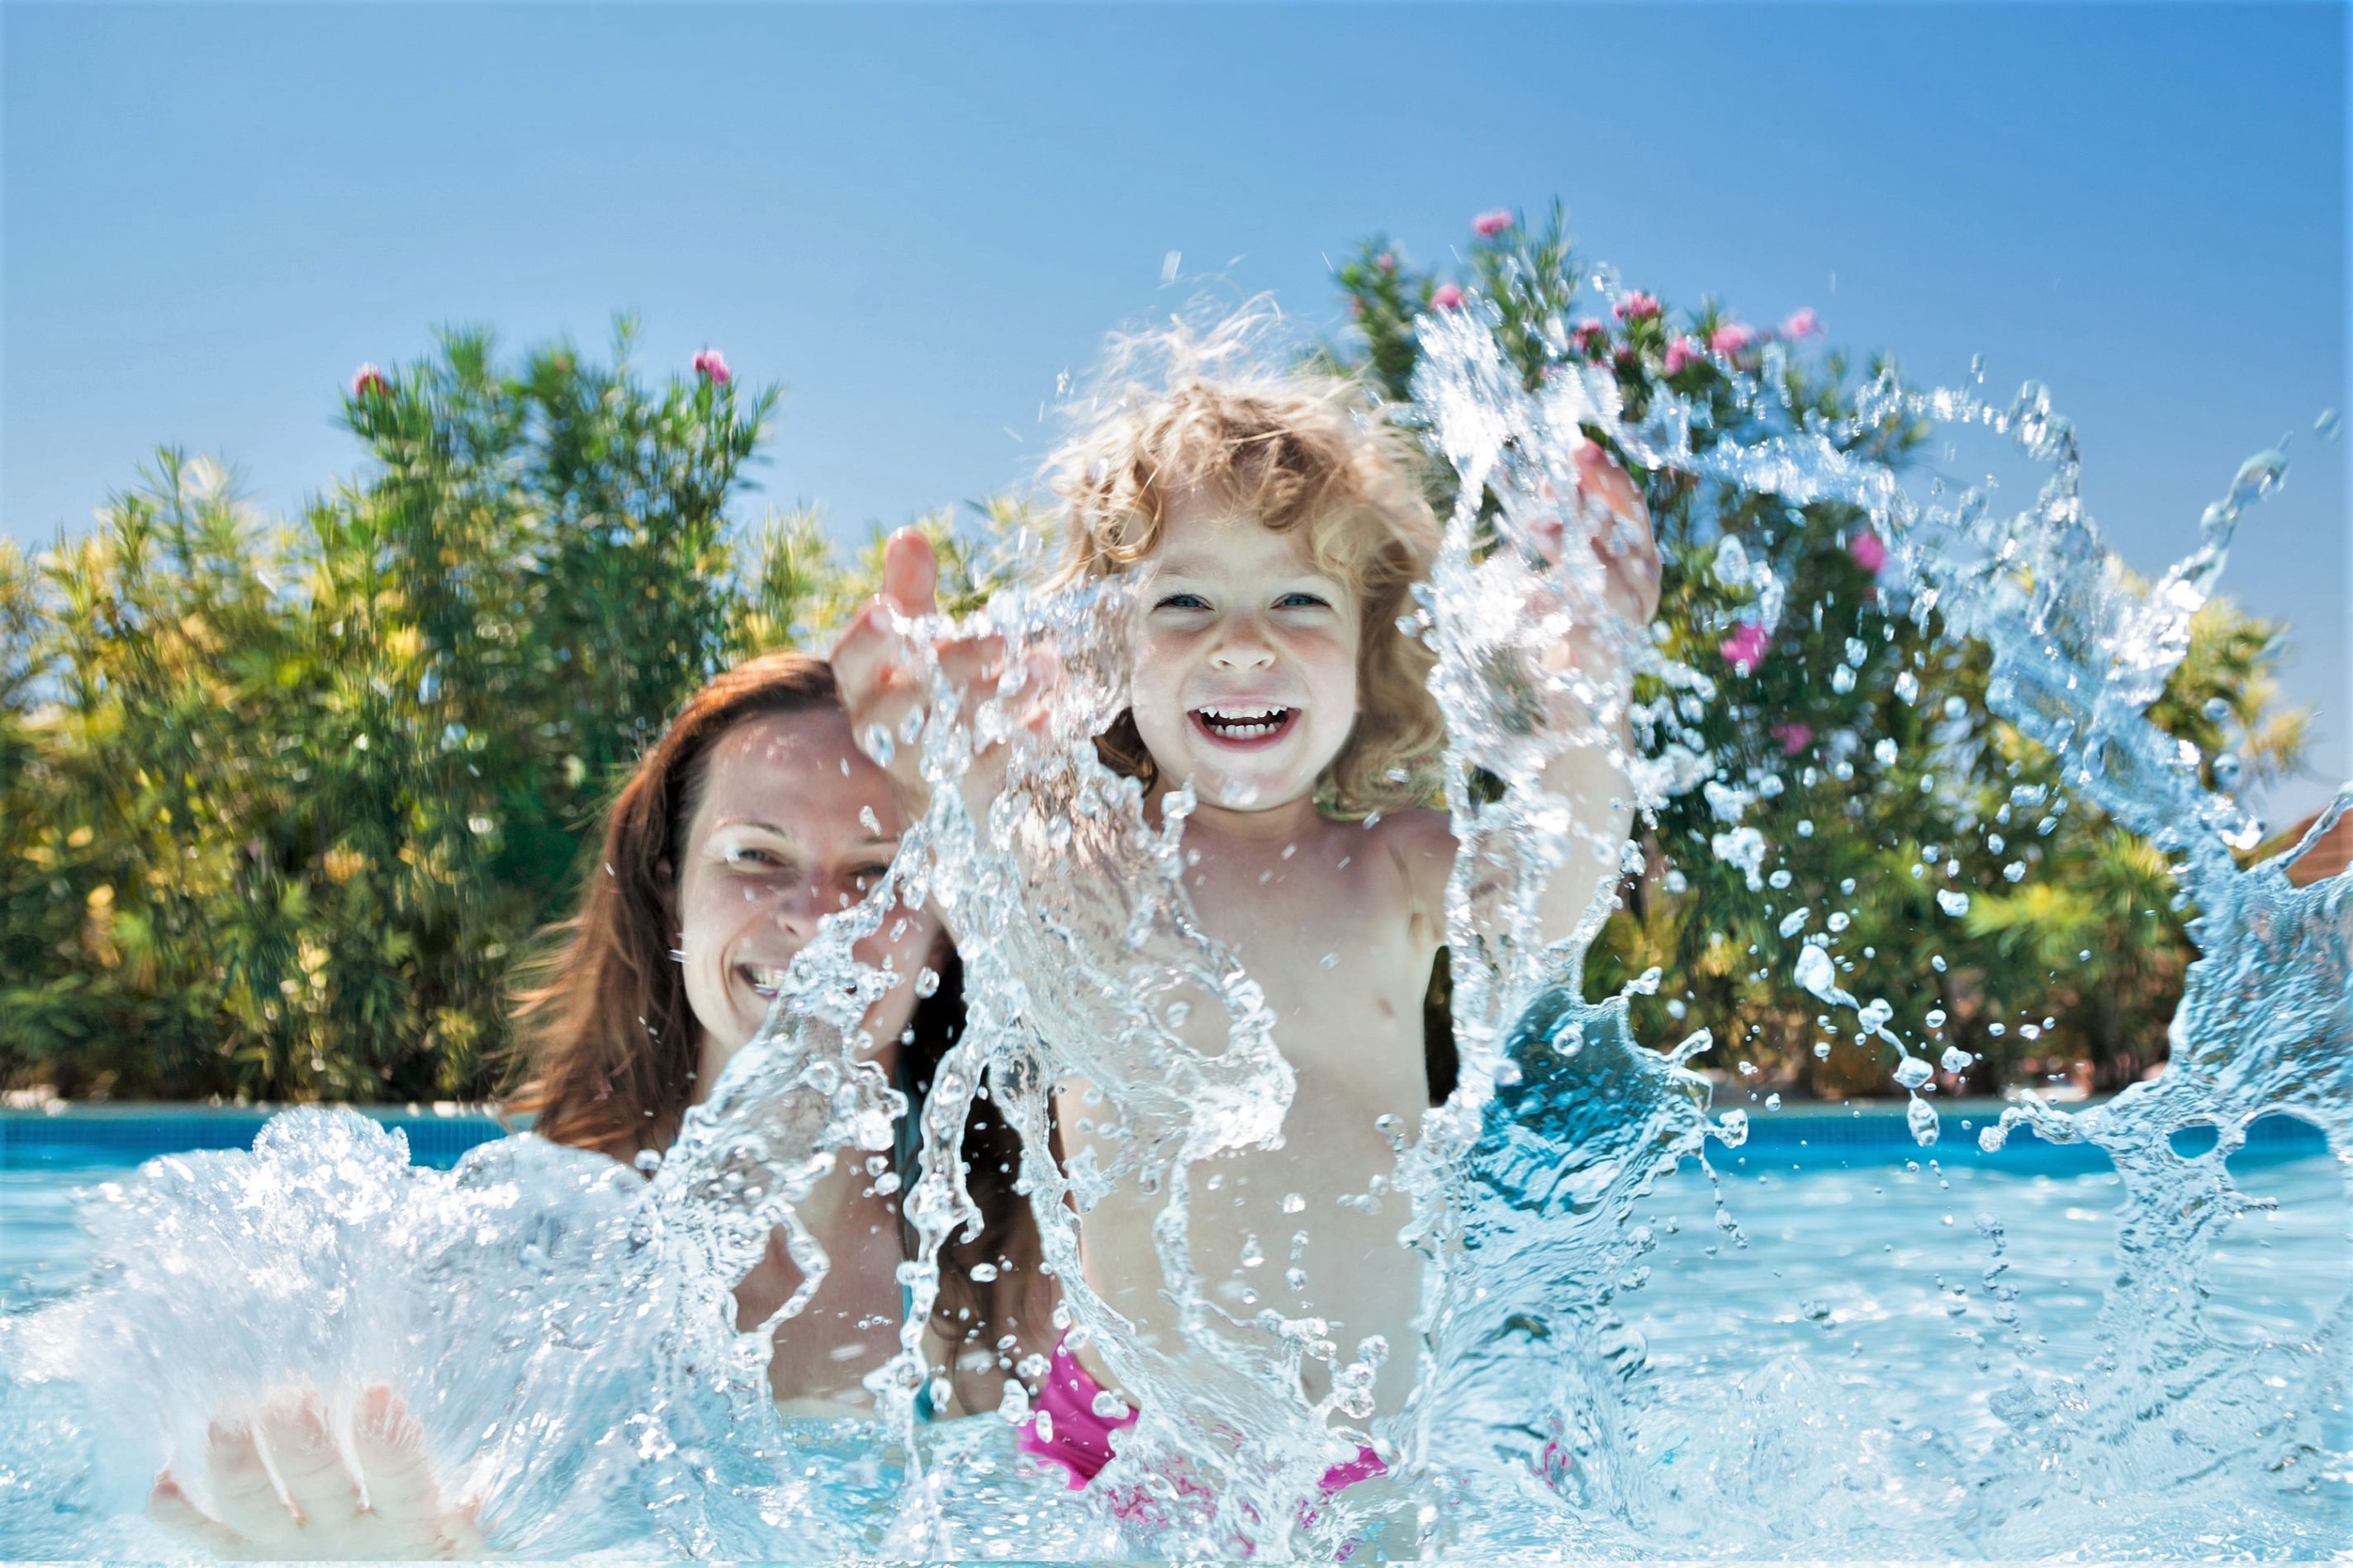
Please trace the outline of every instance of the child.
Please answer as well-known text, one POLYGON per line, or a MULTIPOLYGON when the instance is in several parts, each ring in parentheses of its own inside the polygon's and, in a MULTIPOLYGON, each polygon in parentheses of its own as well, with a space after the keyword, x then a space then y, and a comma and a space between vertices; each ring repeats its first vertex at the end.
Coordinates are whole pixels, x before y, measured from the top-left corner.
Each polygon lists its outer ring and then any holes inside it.
MULTIPOLYGON (((1436 553, 1440 529, 1418 486, 1419 456, 1409 435, 1369 416, 1349 383, 1302 374, 1250 382, 1188 379, 1124 406, 1061 454, 1058 489, 1069 506, 1064 583, 1115 575, 1134 580, 1131 710, 1099 743, 1106 763, 1142 780, 1155 821, 1170 789, 1189 784, 1198 799, 1184 829, 1187 889, 1204 931, 1231 948, 1263 991, 1297 1085, 1280 1145, 1219 1159, 1191 1182, 1189 1241, 1206 1298, 1238 1326, 1264 1308, 1327 1321, 1338 1356, 1383 1346, 1369 1414, 1394 1414, 1416 1379, 1419 1268, 1396 1240, 1405 1215, 1380 1200, 1398 1151, 1433 1097, 1424 1068, 1423 1000, 1445 932, 1445 896, 1456 850, 1447 815, 1427 808, 1443 721, 1425 684, 1431 655, 1397 624, 1436 553)), ((890 616, 930 613, 934 573, 927 546, 902 532, 886 556, 885 596, 854 617, 833 655, 856 735, 898 726, 921 695, 890 616)), ((1605 853, 1573 853, 1542 899, 1546 940, 1582 934, 1610 888, 1630 817, 1630 788, 1600 746, 1558 756, 1544 782, 1571 802, 1579 837, 1605 853)), ((1152 1229, 1164 1200, 1124 1183, 1084 1215, 1080 1239, 1089 1285, 1145 1338, 1174 1352, 1176 1328, 1152 1229)), ((1613 515, 1614 549, 1597 539, 1615 610, 1641 624, 1656 609, 1658 565, 1642 502, 1626 475, 1591 447, 1578 458, 1582 500, 1613 515)), ((1089 1345, 1075 1362, 1058 1353, 1043 1400, 1066 1410, 1093 1407, 1086 1376, 1114 1383, 1089 1345)), ((1071 1084, 1059 1086, 1057 1124, 1068 1156, 1093 1136, 1071 1084)), ((1623 674, 1589 668, 1607 639, 1581 637, 1548 659, 1618 685, 1623 674)), ((981 691, 995 685, 989 645, 941 651, 981 691)), ((1222 1016, 1197 1008, 1194 1046, 1209 1055, 1222 1048, 1222 1016)), ((1068 1455, 1076 1485, 1103 1461, 1103 1433, 1089 1431, 1086 1455, 1068 1455)), ((1308 1363, 1300 1393, 1319 1401, 1330 1388, 1326 1364, 1308 1363)), ((903 753, 892 769, 903 789, 920 788, 903 753)), ((1560 534, 1538 541, 1556 563, 1560 534)))

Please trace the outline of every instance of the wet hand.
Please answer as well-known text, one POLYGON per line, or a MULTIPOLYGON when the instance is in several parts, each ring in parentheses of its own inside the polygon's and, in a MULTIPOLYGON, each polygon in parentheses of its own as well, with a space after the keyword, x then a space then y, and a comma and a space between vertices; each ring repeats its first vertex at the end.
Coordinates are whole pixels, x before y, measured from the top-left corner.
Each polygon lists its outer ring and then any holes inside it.
MULTIPOLYGON (((1575 506, 1570 510, 1586 519, 1581 525, 1552 513, 1539 514, 1525 529, 1533 545, 1548 563, 1556 567, 1564 562, 1571 528, 1582 532, 1603 566, 1605 602, 1632 627, 1645 626, 1655 616, 1660 598, 1661 565, 1648 508, 1633 480, 1598 444, 1588 441, 1576 453, 1575 506)), ((1556 499, 1547 485, 1541 499, 1556 499)))
POLYGON ((404 1559, 480 1558, 490 1554, 471 1505, 448 1502, 425 1445, 423 1426, 388 1386, 367 1388, 352 1422, 350 1453, 337 1440, 325 1403, 315 1390, 281 1391, 248 1416, 217 1418, 210 1425, 203 1461, 210 1479, 214 1513, 198 1509, 169 1468, 158 1475, 149 1500, 149 1515, 159 1524, 227 1558, 244 1560, 404 1559))
MULTIPOLYGON (((841 699, 859 744, 884 768, 909 815, 920 815, 929 796, 914 741, 928 718, 932 697, 917 648, 898 623, 936 615, 937 564, 930 543, 911 528, 895 533, 885 545, 881 591, 860 608, 837 639, 830 657, 841 699)), ((1008 650, 1004 637, 992 636, 942 637, 933 643, 942 673, 960 700, 960 717, 969 724, 982 704, 996 698, 1021 697, 1011 721, 1038 734, 1045 729, 1048 696, 1058 683, 1059 671, 1049 655, 1032 654, 1010 685, 1006 679, 1008 650)), ((1002 746, 990 746, 967 776, 968 786, 985 795, 1003 773, 1002 746)))

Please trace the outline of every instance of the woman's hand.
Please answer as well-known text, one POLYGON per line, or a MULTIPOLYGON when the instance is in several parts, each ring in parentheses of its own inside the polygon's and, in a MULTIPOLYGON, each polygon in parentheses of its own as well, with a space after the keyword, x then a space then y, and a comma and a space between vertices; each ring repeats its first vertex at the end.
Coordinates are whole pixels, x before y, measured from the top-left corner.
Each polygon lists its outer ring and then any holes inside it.
POLYGON ((214 1420, 204 1455, 216 1516, 199 1510, 168 1468, 158 1475, 148 1506, 154 1521, 230 1559, 268 1560, 480 1558, 490 1554, 471 1505, 448 1503, 426 1448, 422 1426, 387 1385, 368 1387, 352 1423, 350 1453, 338 1442, 324 1402, 314 1390, 279 1392, 250 1416, 214 1420))

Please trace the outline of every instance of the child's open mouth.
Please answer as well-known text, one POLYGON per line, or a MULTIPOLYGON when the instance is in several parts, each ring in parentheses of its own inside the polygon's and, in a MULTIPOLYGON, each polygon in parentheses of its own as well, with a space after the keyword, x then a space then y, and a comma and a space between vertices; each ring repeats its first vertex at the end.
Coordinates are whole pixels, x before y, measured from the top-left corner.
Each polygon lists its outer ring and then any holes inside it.
POLYGON ((1298 717, 1299 710, 1271 705, 1229 705, 1192 710, 1189 716, 1198 731, 1225 748, 1254 749, 1271 745, 1285 735, 1298 717))

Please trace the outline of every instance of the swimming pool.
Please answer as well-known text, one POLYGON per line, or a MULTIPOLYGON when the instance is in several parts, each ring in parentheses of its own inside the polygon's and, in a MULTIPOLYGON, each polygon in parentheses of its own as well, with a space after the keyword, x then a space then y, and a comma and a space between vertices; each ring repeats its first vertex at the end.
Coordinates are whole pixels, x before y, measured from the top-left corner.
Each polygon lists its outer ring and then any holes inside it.
MULTIPOLYGON (((2003 1439, 2003 1403, 2038 1378, 2068 1376, 2101 1356, 2098 1310, 2117 1268, 2116 1215, 2123 1186, 2098 1151, 2021 1138, 1988 1155, 1971 1135, 1993 1107, 1948 1105, 1945 1137, 1929 1150, 1915 1145, 1900 1114, 1859 1107, 1755 1111, 1744 1147, 1710 1146, 1712 1173, 1689 1161, 1634 1211, 1653 1242, 1614 1304, 1648 1392, 1636 1445, 1662 1491, 1704 1513, 1711 1498, 1767 1491, 1825 1519, 1941 1508, 1936 1483, 2003 1439), (1854 1495, 1857 1451, 1888 1479, 1886 1496, 1854 1495)), ((2206 1259, 2201 1310, 2216 1337, 2252 1346, 2309 1342, 2336 1307, 2353 1271, 2344 1180, 2320 1137, 2306 1124, 2277 1117, 2258 1125, 2231 1169, 2270 1205, 2227 1228, 2206 1259)), ((88 1269, 89 1243, 74 1221, 76 1195, 168 1152, 248 1145, 266 1113, 121 1109, 0 1118, 0 1310, 16 1312, 72 1289, 88 1269)), ((2316 1420, 2324 1438, 2318 1461, 2247 1500, 2270 1554, 2312 1555, 2299 1542, 2342 1541, 2353 1528, 2353 1494, 2341 1462, 2353 1439, 2342 1377, 2264 1394, 2316 1420)), ((378 1118, 405 1135, 416 1162, 444 1167, 502 1130, 481 1116, 394 1113, 378 1118)), ((1809 1554, 1871 1554, 1833 1526, 1809 1544, 1809 1554)), ((1709 1555, 1695 1541, 1662 1543, 1667 1556, 1709 1555)), ((2202 1543, 2205 1552, 2232 1551, 2236 1535, 2202 1543)))

